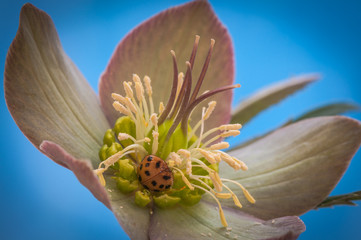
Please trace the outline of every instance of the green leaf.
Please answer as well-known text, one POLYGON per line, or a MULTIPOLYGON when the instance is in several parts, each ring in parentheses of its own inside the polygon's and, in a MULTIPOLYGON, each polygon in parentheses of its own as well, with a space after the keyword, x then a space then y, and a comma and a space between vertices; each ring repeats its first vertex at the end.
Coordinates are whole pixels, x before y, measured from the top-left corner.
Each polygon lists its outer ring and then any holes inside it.
POLYGON ((339 103, 328 104, 317 108, 305 113, 298 117, 290 121, 291 122, 296 122, 304 119, 322 116, 326 116, 339 115, 352 111, 360 111, 360 106, 352 103, 341 102, 337 102, 339 103))
POLYGON ((327 116, 338 115, 347 113, 353 111, 358 111, 360 110, 360 106, 352 103, 341 102, 337 102, 337 103, 328 104, 317 108, 307 112, 296 118, 288 121, 281 126, 266 133, 259 136, 257 136, 245 142, 232 147, 229 151, 241 148, 246 146, 262 138, 263 138, 276 130, 284 127, 290 124, 304 119, 316 117, 327 116))
MULTIPOLYGON (((244 206, 243 211, 260 218, 266 219, 288 215, 300 215, 314 208, 328 196, 345 172, 353 156, 361 144, 361 122, 345 117, 337 116, 335 117, 322 117, 307 119, 290 125, 275 131, 263 138, 245 147, 229 152, 229 154, 245 162, 248 167, 248 171, 240 172, 233 169, 224 164, 219 168, 221 177, 232 179, 244 185, 256 200, 254 205, 250 204, 244 199, 242 191, 235 185, 229 185, 240 198, 241 202, 244 206)), ((227 206, 233 206, 233 202, 229 202, 227 206)))
POLYGON ((327 198, 315 208, 319 208, 330 207, 337 205, 346 205, 357 206, 357 204, 353 201, 360 200, 361 200, 361 191, 357 191, 351 193, 333 196, 331 196, 327 198))
POLYGON ((275 84, 265 88, 259 91, 252 95, 248 98, 241 102, 232 112, 232 116, 231 123, 240 123, 244 125, 250 121, 254 117, 262 111, 275 104, 279 102, 288 96, 299 90, 300 90, 309 84, 315 81, 320 77, 316 74, 310 74, 308 75, 303 75, 295 77, 289 79, 275 84))

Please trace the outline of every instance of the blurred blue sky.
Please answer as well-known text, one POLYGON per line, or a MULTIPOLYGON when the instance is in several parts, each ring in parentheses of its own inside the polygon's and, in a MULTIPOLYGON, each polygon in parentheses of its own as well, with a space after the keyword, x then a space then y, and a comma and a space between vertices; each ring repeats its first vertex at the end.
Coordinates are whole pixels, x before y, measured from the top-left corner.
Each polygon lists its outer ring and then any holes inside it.
MULTIPOLYGON (((361 4, 357 1, 313 1, 309 0, 297 1, 211 1, 214 10, 229 30, 234 42, 236 66, 236 81, 243 86, 236 91, 234 104, 261 87, 296 74, 318 72, 323 75, 322 80, 258 116, 242 130, 241 138, 246 139, 278 126, 291 117, 295 117, 309 109, 329 102, 348 101, 361 104, 361 65, 361 4)), ((114 239, 126 239, 113 214, 90 194, 76 179, 71 172, 55 164, 32 146, 17 127, 6 108, 3 91, 1 91, 0 111, 1 117, 0 159, 1 163, 0 186, 0 239, 7 239, 114 239)), ((184 2, 180 0, 168 1, 163 0, 153 1, 142 0, 134 1, 67 0, 59 1, 35 0, 31 2, 39 8, 44 10, 53 18, 65 50, 82 72, 96 91, 99 77, 105 68, 116 45, 132 28, 151 16, 169 7, 184 2)), ((309 212, 302 217, 308 229, 299 239, 358 239, 361 234, 361 207, 337 207, 333 209, 323 209, 309 212)), ((7 50, 17 30, 19 13, 24 1, 0 0, 0 67, 4 66, 7 50)), ((339 194, 361 189, 361 153, 358 153, 334 193, 339 194)), ((355 113, 350 115, 361 120, 361 113, 355 113)))

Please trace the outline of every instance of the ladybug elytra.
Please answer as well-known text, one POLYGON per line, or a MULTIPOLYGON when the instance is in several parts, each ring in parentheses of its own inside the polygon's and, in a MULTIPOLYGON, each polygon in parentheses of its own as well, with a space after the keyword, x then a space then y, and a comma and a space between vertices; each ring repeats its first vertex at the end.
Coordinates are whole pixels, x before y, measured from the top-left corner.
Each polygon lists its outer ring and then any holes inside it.
POLYGON ((138 180, 143 186, 145 188, 152 191, 157 192, 168 190, 172 187, 173 183, 173 175, 166 162, 160 158, 156 156, 152 155, 147 155, 140 163, 137 168, 138 180))

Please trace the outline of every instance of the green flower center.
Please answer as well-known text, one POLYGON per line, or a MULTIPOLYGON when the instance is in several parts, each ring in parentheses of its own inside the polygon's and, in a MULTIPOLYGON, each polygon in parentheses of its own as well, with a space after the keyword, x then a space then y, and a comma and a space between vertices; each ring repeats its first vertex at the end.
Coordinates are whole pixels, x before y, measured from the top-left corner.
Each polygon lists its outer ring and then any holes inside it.
POLYGON ((235 184, 242 189, 246 197, 251 203, 256 202, 248 191, 239 183, 228 179, 221 178, 218 173, 219 162, 224 161, 236 170, 247 170, 247 166, 241 161, 220 150, 230 147, 227 142, 219 142, 222 138, 239 135, 240 124, 226 124, 204 132, 205 121, 209 119, 216 105, 215 101, 210 101, 207 108, 202 108, 202 117, 195 126, 190 126, 189 119, 194 108, 201 102, 217 93, 239 87, 239 85, 227 86, 198 95, 202 83, 210 61, 215 41, 212 39, 209 51, 196 86, 192 92, 192 68, 195 58, 199 40, 197 35, 191 56, 187 66, 186 74, 178 73, 175 51, 171 51, 173 59, 174 72, 173 85, 166 107, 161 101, 158 112, 154 110, 150 77, 144 76, 143 83, 137 75, 133 74, 133 82, 123 82, 126 97, 113 92, 112 97, 114 101, 113 106, 117 111, 124 115, 117 120, 113 128, 106 131, 103 140, 103 145, 99 152, 101 162, 95 172, 98 176, 101 183, 106 186, 104 174, 110 175, 116 183, 119 190, 125 194, 134 193, 134 202, 141 207, 145 207, 152 202, 160 208, 167 208, 179 204, 191 206, 197 204, 205 193, 210 194, 218 203, 222 225, 227 225, 219 199, 232 198, 236 206, 242 207, 236 195, 224 182, 235 184))

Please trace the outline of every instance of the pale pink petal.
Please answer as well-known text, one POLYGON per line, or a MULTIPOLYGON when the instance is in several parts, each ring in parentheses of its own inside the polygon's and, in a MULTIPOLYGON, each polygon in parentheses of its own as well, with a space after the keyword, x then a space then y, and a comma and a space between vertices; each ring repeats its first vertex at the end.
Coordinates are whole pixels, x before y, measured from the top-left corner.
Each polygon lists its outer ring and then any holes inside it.
POLYGON ((149 235, 151 240, 169 239, 173 240, 194 239, 245 239, 256 240, 260 239, 277 240, 289 240, 296 239, 301 233, 305 231, 305 227, 302 221, 297 217, 286 217, 278 218, 266 221, 253 217, 240 211, 225 207, 224 210, 226 220, 228 224, 228 229, 222 226, 219 215, 217 204, 210 203, 205 201, 203 201, 192 207, 186 207, 184 206, 172 209, 156 209, 152 215, 149 235))
POLYGON ((106 176, 106 180, 107 184, 105 188, 100 184, 97 176, 94 173, 90 161, 85 159, 78 159, 72 156, 61 147, 55 143, 48 141, 43 141, 39 148, 46 155, 57 163, 66 167, 72 171, 81 183, 87 188, 88 188, 93 195, 106 206, 112 210, 123 229, 132 239, 147 239, 149 222, 149 210, 145 208, 140 208, 134 204, 134 196, 131 194, 124 194, 120 193, 111 177, 106 176))
POLYGON ((49 140, 58 143, 69 153, 78 158, 85 158, 90 160, 94 167, 99 160, 97 152, 101 146, 103 135, 108 125, 95 93, 74 64, 64 52, 61 45, 54 25, 50 17, 44 12, 29 4, 24 4, 20 14, 20 25, 15 38, 10 47, 6 60, 4 79, 5 96, 7 105, 16 123, 24 134, 37 148, 43 140, 49 140))
MULTIPOLYGON (((345 117, 337 116, 335 117, 321 117, 304 120, 275 131, 263 138, 242 148, 229 152, 230 155, 235 156, 246 163, 249 171, 236 171, 225 165, 220 166, 220 175, 237 181, 246 187, 256 200, 254 205, 249 203, 244 199, 242 191, 234 184, 229 183, 229 185, 239 197, 244 206, 243 211, 263 219, 292 215, 300 215, 314 208, 327 197, 341 178, 361 143, 361 122, 345 117)), ((225 201, 227 206, 234 206, 233 201, 225 201)))
MULTIPOLYGON (((195 1, 164 11, 138 26, 121 41, 116 49, 108 66, 101 78, 99 93, 102 105, 111 125, 120 116, 112 107, 111 93, 115 92, 120 94, 124 94, 122 81, 132 81, 132 74, 136 73, 142 78, 145 74, 151 78, 154 92, 154 101, 157 110, 160 101, 167 102, 172 85, 173 73, 173 68, 170 50, 175 50, 180 71, 185 72, 186 68, 185 61, 189 60, 195 37, 198 33, 201 38, 193 72, 194 83, 198 77, 209 48, 211 38, 215 39, 216 43, 210 64, 200 93, 226 85, 232 84, 234 76, 233 52, 231 40, 228 32, 214 13, 207 1, 195 1)), ((212 118, 212 122, 207 123, 207 128, 215 127, 222 123, 229 122, 232 92, 218 94, 215 98, 218 104, 212 118)), ((200 119, 201 113, 201 107, 192 114, 192 119, 200 119)))

